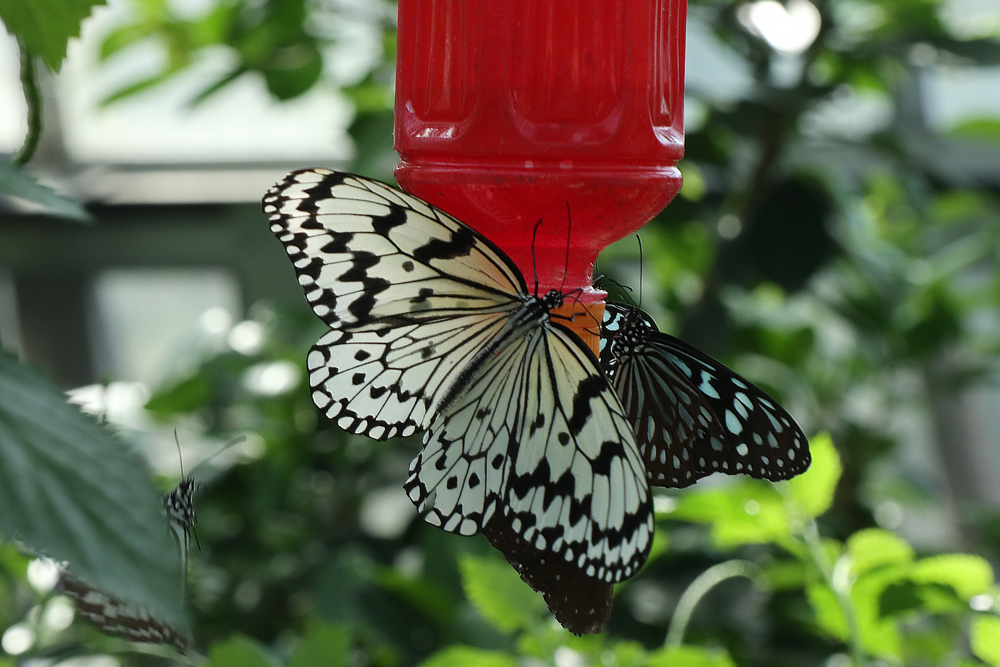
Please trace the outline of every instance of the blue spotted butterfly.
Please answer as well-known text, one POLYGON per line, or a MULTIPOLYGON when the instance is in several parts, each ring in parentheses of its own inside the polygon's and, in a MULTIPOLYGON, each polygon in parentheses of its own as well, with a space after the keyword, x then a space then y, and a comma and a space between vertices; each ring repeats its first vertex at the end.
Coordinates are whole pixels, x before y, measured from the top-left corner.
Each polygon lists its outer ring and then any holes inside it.
POLYGON ((660 332, 649 315, 635 307, 608 303, 603 320, 600 361, 633 424, 650 485, 683 488, 712 473, 742 474, 773 481, 788 479, 806 470, 811 462, 807 439, 793 418, 762 390, 715 360, 673 336, 660 332))

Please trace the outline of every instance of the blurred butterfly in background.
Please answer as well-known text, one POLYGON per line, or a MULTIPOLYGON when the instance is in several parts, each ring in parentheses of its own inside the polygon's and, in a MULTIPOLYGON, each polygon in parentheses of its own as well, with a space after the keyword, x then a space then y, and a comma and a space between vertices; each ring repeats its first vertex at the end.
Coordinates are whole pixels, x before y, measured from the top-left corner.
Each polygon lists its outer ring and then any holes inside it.
POLYGON ((171 526, 177 531, 182 550, 182 558, 185 562, 182 569, 186 572, 186 558, 189 548, 192 534, 201 549, 195 529, 196 517, 194 505, 194 494, 199 485, 193 478, 194 474, 203 466, 233 446, 246 441, 246 436, 241 436, 226 443, 195 466, 188 475, 184 475, 183 464, 183 458, 176 429, 174 433, 180 464, 181 481, 175 488, 163 496, 163 501, 171 526))
POLYGON ((56 590, 73 600, 78 614, 84 618, 104 634, 141 643, 169 644, 182 653, 190 651, 190 644, 180 632, 168 624, 158 619, 141 607, 126 603, 119 599, 90 586, 72 575, 64 568, 56 585, 56 590))
MULTIPOLYGON (((64 565, 55 589, 73 599, 78 613, 104 634, 141 643, 159 643, 171 645, 182 653, 191 649, 188 641, 179 631, 141 607, 127 602, 89 585, 76 577, 64 565)), ((227 443, 202 461, 185 476, 183 469, 183 461, 178 437, 175 430, 175 440, 181 460, 181 480, 175 488, 163 496, 169 527, 178 533, 182 563, 182 581, 186 580, 187 570, 187 559, 191 534, 197 535, 194 531, 196 520, 194 504, 194 494, 198 486, 192 476, 204 465, 234 445, 246 441, 246 436, 239 437, 227 443)), ((186 597, 183 588, 181 597, 186 597)))
POLYGON ((807 438, 788 412, 756 386, 712 358, 673 336, 660 332, 648 314, 638 308, 620 304, 606 304, 600 347, 600 361, 633 425, 650 485, 683 488, 714 472, 741 474, 772 481, 787 479, 806 471, 811 461, 807 438))
POLYGON ((519 269, 496 245, 466 225, 420 199, 363 177, 319 169, 294 172, 270 189, 262 202, 273 232, 284 245, 313 311, 332 329, 312 348, 307 360, 314 403, 343 429, 381 440, 426 429, 422 450, 412 463, 404 489, 428 522, 464 536, 482 532, 507 556, 530 585, 546 594, 546 601, 559 621, 576 633, 599 632, 608 618, 611 585, 635 574, 648 555, 653 533, 650 492, 632 428, 595 356, 579 338, 551 315, 567 296, 556 290, 532 296, 519 269), (567 577, 588 581, 570 601, 562 598, 567 577))

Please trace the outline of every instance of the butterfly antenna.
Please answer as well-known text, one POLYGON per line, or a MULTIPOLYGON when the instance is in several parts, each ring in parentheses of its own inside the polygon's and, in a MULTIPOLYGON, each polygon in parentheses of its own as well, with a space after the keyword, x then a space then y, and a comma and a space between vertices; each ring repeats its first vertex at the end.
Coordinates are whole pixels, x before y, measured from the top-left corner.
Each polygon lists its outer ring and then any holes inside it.
POLYGON ((536 242, 538 230, 542 223, 542 219, 539 219, 534 228, 531 247, 534 273, 534 296, 538 298, 538 285, 537 262, 535 254, 536 242))
POLYGON ((181 479, 185 478, 183 466, 183 457, 181 447, 179 443, 179 439, 176 427, 174 430, 175 442, 179 457, 181 479))
POLYGON ((643 292, 642 290, 643 268, 643 254, 641 242, 641 238, 637 232, 636 237, 639 249, 640 260, 639 281, 639 301, 638 306, 641 310, 641 301, 643 292))
POLYGON ((243 442, 248 438, 244 435, 236 438, 228 442, 220 448, 199 463, 191 472, 192 475, 199 469, 214 459, 233 446, 243 442))
POLYGON ((572 229, 572 221, 569 202, 567 200, 566 202, 568 225, 567 229, 566 250, 564 265, 564 274, 562 282, 560 286, 560 293, 564 292, 563 291, 568 273, 568 265, 570 250, 570 244, 572 229))

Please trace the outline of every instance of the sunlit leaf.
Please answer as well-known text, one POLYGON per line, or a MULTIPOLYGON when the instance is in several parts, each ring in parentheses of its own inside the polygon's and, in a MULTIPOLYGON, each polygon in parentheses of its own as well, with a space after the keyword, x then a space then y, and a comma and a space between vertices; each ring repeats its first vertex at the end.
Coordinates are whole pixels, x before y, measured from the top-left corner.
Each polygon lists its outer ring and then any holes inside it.
POLYGON ((806 596, 815 614, 817 623, 821 628, 834 637, 845 641, 848 636, 848 628, 846 619, 835 592, 826 583, 814 583, 806 586, 806 596))
POLYGON ((735 663, 725 651, 717 649, 708 649, 692 646, 678 646, 659 649, 650 653, 646 664, 650 667, 735 667, 735 663))
POLYGON ((437 652, 419 664, 419 667, 515 667, 517 662, 514 656, 502 652, 457 645, 453 645, 437 652))
POLYGON ((531 590, 508 564, 498 558, 485 558, 467 554, 460 561, 464 590, 481 615, 499 629, 508 633, 523 629, 538 621, 545 607, 542 597, 531 590))
POLYGON ((993 572, 988 562, 981 557, 969 554, 948 554, 922 559, 913 565, 910 576, 913 581, 920 583, 936 583, 951 586, 963 599, 967 600, 978 594, 988 593, 993 585, 993 572))
POLYGON ((978 615, 972 620, 971 635, 971 647, 974 655, 985 662, 994 667, 1000 667, 1000 617, 984 615, 978 615))
POLYGON ((847 542, 848 551, 853 561, 853 570, 857 575, 885 565, 912 561, 914 557, 913 549, 907 542, 897 535, 889 531, 875 528, 862 530, 852 535, 847 542))
POLYGON ((812 463, 807 471, 787 481, 790 497, 807 517, 818 517, 832 505, 834 493, 842 472, 840 460, 829 434, 823 433, 810 438, 810 449, 812 456, 812 463))

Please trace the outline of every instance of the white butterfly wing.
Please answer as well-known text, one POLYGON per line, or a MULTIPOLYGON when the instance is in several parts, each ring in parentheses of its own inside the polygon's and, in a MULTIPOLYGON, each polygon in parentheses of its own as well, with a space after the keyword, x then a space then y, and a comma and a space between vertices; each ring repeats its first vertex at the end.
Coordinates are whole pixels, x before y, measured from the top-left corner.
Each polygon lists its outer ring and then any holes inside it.
POLYGON ((652 540, 653 528, 648 485, 632 432, 611 389, 589 352, 574 334, 556 325, 538 325, 515 336, 470 382, 463 396, 439 416, 425 439, 425 448, 412 464, 406 489, 429 522, 462 535, 480 532, 496 511, 502 512, 516 534, 537 549, 573 565, 590 578, 617 583, 635 573, 646 558, 652 540))
POLYGON ((517 308, 527 291, 519 271, 490 241, 454 218, 420 200, 378 182, 348 174, 320 169, 294 172, 273 187, 264 198, 264 211, 270 218, 272 230, 285 246, 314 312, 332 328, 355 328, 378 329, 388 325, 414 323, 477 312, 497 312, 517 308))
POLYGON ((348 430, 379 439, 410 434, 431 424, 439 400, 445 397, 474 356, 503 329, 511 311, 521 308, 528 295, 520 272, 491 242, 452 217, 418 199, 377 182, 347 174, 318 169, 294 172, 272 188, 264 199, 264 211, 269 215, 273 231, 285 247, 312 308, 332 330, 311 350, 308 360, 314 402, 333 420, 348 430))

